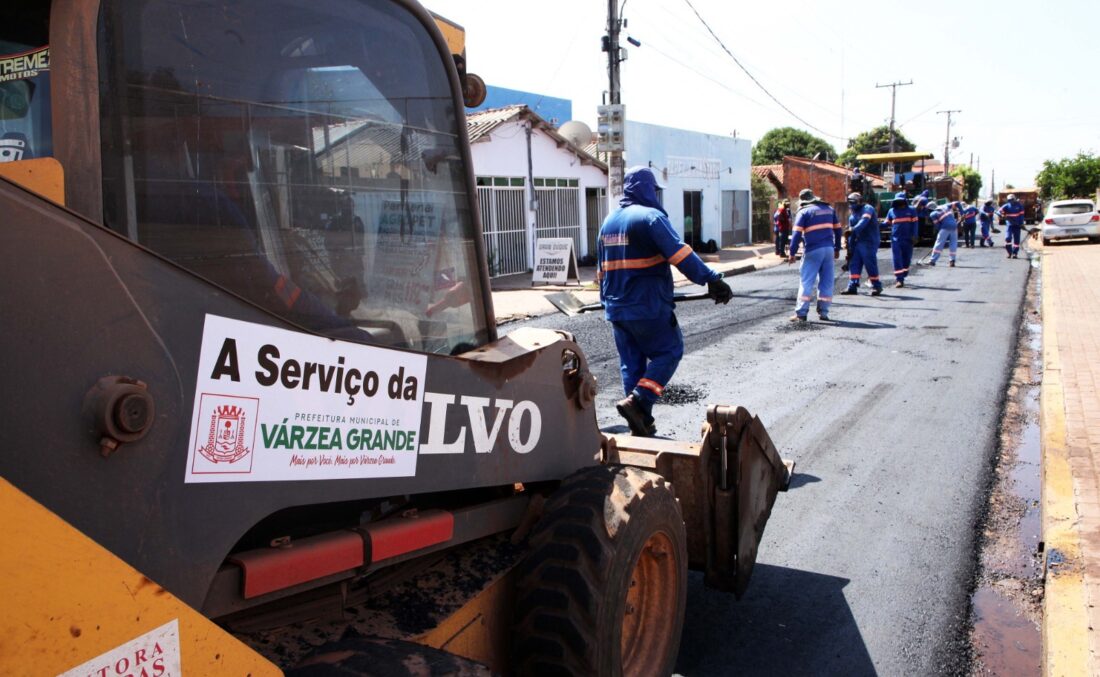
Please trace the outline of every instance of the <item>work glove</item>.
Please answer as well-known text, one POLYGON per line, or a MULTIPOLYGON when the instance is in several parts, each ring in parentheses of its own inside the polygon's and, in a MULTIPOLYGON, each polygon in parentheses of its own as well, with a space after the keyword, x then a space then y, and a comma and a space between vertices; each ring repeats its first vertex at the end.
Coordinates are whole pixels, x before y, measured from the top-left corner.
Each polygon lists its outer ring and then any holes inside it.
POLYGON ((718 279, 708 283, 708 294, 715 302, 715 304, 727 304, 732 299, 733 295, 732 289, 729 286, 723 279, 718 279))

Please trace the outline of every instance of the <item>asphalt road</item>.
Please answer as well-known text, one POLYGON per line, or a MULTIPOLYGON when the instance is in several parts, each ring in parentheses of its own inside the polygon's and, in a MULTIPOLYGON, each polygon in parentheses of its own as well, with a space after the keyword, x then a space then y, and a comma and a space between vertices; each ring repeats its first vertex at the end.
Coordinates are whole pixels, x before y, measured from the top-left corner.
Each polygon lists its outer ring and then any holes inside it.
MULTIPOLYGON (((681 304, 677 310, 688 350, 673 382, 683 403, 655 408, 659 435, 680 439, 697 438, 707 403, 741 405, 762 418, 782 455, 798 462, 791 490, 779 496, 766 531, 750 588, 743 600, 704 588, 700 576, 693 573, 678 669, 684 675, 916 675, 954 673, 965 665, 968 588, 974 567, 975 528, 996 436, 1026 284, 1028 260, 1006 260, 1003 248, 961 250, 958 267, 914 268, 905 290, 888 289, 881 298, 838 296, 831 313, 834 323, 789 324, 797 285, 796 267, 783 266, 730 279, 737 298, 724 308, 706 301, 681 304)), ((609 327, 598 313, 572 318, 551 315, 524 324, 572 330, 588 356, 601 386, 598 407, 600 425, 607 431, 626 432, 612 405, 621 395, 617 358, 609 327)), ((880 250, 880 270, 892 271, 888 249, 880 250)))

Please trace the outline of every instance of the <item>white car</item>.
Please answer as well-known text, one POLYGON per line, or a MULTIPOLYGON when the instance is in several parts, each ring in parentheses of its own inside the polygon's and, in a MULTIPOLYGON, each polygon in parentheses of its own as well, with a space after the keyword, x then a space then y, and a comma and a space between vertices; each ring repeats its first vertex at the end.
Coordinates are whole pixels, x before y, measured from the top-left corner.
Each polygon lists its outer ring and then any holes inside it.
POLYGON ((1100 242, 1100 214, 1091 200, 1081 199, 1052 201, 1047 209, 1042 226, 1042 243, 1047 244, 1056 239, 1088 238, 1093 242, 1100 242))

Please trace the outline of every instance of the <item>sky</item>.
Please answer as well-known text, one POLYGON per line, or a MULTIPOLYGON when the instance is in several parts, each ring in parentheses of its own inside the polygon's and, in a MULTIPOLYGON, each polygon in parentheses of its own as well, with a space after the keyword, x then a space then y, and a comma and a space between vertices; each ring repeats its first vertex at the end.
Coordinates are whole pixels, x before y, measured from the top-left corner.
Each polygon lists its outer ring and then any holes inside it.
MULTIPOLYGON (((1051 0, 1036 2, 973 0, 857 3, 828 0, 773 0, 764 3, 733 0, 619 0, 626 23, 622 39, 629 54, 621 66, 622 100, 630 120, 756 140, 773 127, 794 126, 820 136, 842 152, 849 137, 889 122, 892 90, 875 85, 913 81, 897 89, 895 123, 907 138, 942 160, 948 117, 936 111, 953 109, 950 134, 960 142, 951 152, 951 163, 972 161, 983 177, 983 194, 988 192, 994 171, 996 185, 1031 186, 1044 160, 1100 151, 1100 8, 1098 0, 1051 0), (693 11, 691 5, 750 74, 802 121, 795 119, 762 91, 722 48, 693 11), (624 41, 628 35, 643 43, 635 48, 624 41)), ((599 48, 607 24, 607 3, 602 0, 563 0, 540 4, 529 0, 424 0, 426 7, 466 28, 468 70, 482 76, 487 84, 571 99, 574 118, 595 127, 596 109, 608 87, 606 55, 599 48)))

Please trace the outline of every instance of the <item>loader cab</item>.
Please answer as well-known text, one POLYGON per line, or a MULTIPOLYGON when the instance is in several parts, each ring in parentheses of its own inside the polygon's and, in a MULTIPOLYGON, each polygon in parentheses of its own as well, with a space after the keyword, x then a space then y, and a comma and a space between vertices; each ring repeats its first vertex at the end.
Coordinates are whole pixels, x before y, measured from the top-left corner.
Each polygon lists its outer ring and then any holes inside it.
POLYGON ((48 64, 38 74, 0 81, 0 150, 17 159, 55 156, 63 169, 67 206, 276 316, 306 330, 348 340, 439 354, 459 354, 495 339, 478 219, 471 200, 473 181, 459 85, 449 51, 426 11, 400 0, 329 1, 253 0, 224 5, 188 0, 56 2, 65 20, 49 25, 48 3, 16 2, 23 35, 0 34, 0 54, 23 55, 21 65, 48 64), (49 70, 49 42, 64 48, 49 70))

